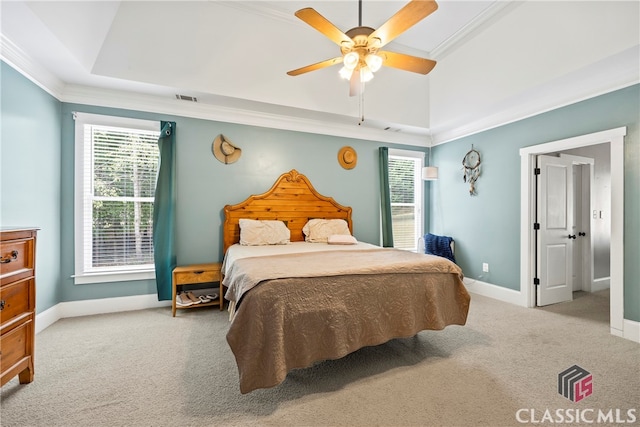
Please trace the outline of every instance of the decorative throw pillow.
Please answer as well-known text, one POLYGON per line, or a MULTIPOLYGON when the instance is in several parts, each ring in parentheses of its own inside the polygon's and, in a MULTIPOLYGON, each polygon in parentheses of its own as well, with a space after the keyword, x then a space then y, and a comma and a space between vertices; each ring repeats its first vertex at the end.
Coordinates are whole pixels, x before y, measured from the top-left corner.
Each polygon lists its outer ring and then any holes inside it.
POLYGON ((271 220, 263 220, 239 219, 240 233, 240 244, 246 246, 269 245, 281 245, 290 243, 290 231, 283 221, 271 220))
POLYGON ((347 222, 342 219, 312 219, 307 222, 303 228, 303 232, 305 235, 305 239, 307 242, 318 243, 326 243, 330 235, 351 235, 347 222))
POLYGON ((354 236, 348 235, 330 235, 327 240, 328 245, 329 244, 338 245, 353 245, 357 244, 357 240, 354 236))

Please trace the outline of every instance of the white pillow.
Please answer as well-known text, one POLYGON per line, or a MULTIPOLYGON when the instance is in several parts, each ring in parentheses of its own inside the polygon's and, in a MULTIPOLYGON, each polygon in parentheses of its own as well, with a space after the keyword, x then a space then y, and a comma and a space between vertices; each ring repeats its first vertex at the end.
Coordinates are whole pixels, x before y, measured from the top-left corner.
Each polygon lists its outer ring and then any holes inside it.
POLYGON ((352 245, 357 244, 357 241, 355 237, 350 235, 330 235, 327 240, 328 245, 329 244, 338 245, 352 245))
POLYGON ((305 235, 305 239, 307 242, 318 243, 326 243, 329 236, 336 235, 351 235, 347 222, 342 219, 312 219, 307 222, 303 228, 303 232, 305 235))
POLYGON ((271 220, 263 220, 239 219, 240 233, 240 244, 247 246, 270 245, 290 244, 290 231, 283 221, 271 220))

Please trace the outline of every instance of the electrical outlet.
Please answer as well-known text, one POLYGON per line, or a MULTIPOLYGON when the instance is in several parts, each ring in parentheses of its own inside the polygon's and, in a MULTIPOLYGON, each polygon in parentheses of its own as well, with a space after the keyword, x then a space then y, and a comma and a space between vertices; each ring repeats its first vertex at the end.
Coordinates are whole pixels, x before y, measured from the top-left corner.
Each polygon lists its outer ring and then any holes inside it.
POLYGON ((489 272, 489 264, 487 263, 483 263, 482 265, 482 269, 485 273, 489 272))

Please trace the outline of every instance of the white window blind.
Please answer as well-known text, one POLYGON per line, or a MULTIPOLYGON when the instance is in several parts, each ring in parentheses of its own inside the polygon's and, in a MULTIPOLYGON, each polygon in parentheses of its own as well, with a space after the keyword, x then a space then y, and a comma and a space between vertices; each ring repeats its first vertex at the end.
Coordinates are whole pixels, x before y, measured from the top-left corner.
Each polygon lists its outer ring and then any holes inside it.
POLYGON ((76 150, 76 176, 80 179, 76 183, 76 283, 128 280, 139 278, 151 278, 154 274, 137 277, 135 273, 153 272, 153 206, 159 162, 158 142, 160 123, 105 116, 83 115, 76 118, 76 143, 80 143, 76 150))
POLYGON ((400 151, 390 151, 388 171, 389 175, 392 220, 393 238, 394 247, 406 250, 417 251, 418 245, 418 240, 421 236, 423 227, 422 208, 422 194, 423 190, 421 176, 421 170, 423 162, 423 153, 410 153, 396 154, 400 151))

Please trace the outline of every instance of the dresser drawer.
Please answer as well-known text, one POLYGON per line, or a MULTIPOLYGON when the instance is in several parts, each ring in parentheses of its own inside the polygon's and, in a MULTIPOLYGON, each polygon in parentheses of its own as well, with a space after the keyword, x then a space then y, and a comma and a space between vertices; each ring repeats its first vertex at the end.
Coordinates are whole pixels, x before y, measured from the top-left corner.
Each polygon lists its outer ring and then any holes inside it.
POLYGON ((30 270, 30 275, 33 275, 34 263, 34 239, 22 239, 2 241, 0 244, 0 277, 5 283, 10 276, 30 270))
POLYGON ((0 324, 4 326, 6 322, 22 314, 35 311, 33 305, 35 299, 33 295, 34 289, 34 279, 31 278, 0 287, 0 324))
POLYGON ((28 367, 32 369, 32 358, 33 351, 31 338, 33 334, 33 320, 30 318, 18 327, 0 336, 0 370, 2 373, 2 382, 3 384, 9 379, 20 373, 28 367))
POLYGON ((220 276, 219 271, 211 270, 207 271, 200 271, 178 272, 174 272, 175 276, 176 284, 194 284, 201 283, 216 282, 220 280, 220 276))

